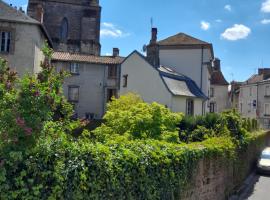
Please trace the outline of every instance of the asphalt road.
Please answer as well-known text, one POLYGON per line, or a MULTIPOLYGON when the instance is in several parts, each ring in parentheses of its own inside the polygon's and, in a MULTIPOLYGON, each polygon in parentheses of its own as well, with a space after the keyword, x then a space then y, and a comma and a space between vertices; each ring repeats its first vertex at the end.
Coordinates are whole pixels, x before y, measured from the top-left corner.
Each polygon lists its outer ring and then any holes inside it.
POLYGON ((241 200, 270 200, 270 176, 266 176, 255 174, 254 174, 252 178, 249 179, 248 184, 245 190, 240 195, 238 199, 241 200))

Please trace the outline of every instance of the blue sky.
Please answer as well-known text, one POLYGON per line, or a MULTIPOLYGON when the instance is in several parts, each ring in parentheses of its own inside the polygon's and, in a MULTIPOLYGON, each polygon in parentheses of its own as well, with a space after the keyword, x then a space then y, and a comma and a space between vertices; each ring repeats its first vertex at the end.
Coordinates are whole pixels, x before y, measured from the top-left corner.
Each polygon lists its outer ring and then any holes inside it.
MULTIPOLYGON (((102 7, 102 19, 101 34, 102 54, 110 54, 113 47, 119 47, 121 55, 126 56, 135 49, 141 51, 143 45, 148 43, 150 39, 151 19, 152 17, 154 26, 158 28, 158 39, 162 39, 180 32, 183 32, 213 44, 214 48, 215 56, 220 58, 222 63, 222 70, 228 81, 235 80, 242 81, 247 79, 250 75, 255 73, 257 67, 270 67, 270 0, 165 0, 99 0, 102 7)), ((27 5, 27 0, 4 0, 17 6, 23 6, 27 5)))

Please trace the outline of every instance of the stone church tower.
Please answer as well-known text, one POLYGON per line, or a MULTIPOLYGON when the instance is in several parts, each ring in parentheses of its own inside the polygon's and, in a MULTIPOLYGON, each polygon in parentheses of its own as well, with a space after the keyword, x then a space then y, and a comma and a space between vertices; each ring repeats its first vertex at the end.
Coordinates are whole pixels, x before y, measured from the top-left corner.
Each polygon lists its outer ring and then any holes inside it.
POLYGON ((100 42, 100 28, 101 8, 99 5, 99 0, 29 0, 28 8, 27 11, 28 15, 34 18, 43 23, 47 30, 53 42, 54 48, 55 51, 74 52, 94 55, 99 56, 101 47, 100 42))

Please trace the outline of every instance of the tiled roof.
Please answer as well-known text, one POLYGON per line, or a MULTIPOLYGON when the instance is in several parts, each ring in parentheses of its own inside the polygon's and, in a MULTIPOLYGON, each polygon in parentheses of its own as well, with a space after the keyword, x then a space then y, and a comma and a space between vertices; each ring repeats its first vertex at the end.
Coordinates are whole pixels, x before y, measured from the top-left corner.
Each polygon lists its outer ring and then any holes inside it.
POLYGON ((53 61, 69 61, 80 62, 84 62, 96 64, 121 64, 124 59, 123 57, 104 56, 96 56, 84 54, 75 53, 63 52, 54 52, 52 58, 53 61))
POLYGON ((246 82, 248 84, 256 83, 264 80, 264 78, 263 74, 259 75, 257 74, 255 74, 251 76, 246 82))
POLYGON ((206 99, 207 98, 194 81, 188 77, 185 76, 174 71, 168 67, 161 66, 157 69, 160 73, 161 77, 166 85, 166 86, 173 95, 180 96, 193 97, 206 99))
POLYGON ((10 6, 1 0, 0 1, 0 20, 10 21, 26 23, 37 24, 41 24, 38 21, 28 16, 21 11, 18 10, 10 6))
POLYGON ((162 46, 163 45, 169 46, 172 45, 211 45, 211 44, 198 39, 188 35, 184 33, 179 33, 175 35, 167 38, 158 42, 158 44, 162 46))
POLYGON ((229 85, 229 84, 224 77, 221 71, 219 70, 214 70, 211 75, 211 79, 210 81, 212 85, 229 85))

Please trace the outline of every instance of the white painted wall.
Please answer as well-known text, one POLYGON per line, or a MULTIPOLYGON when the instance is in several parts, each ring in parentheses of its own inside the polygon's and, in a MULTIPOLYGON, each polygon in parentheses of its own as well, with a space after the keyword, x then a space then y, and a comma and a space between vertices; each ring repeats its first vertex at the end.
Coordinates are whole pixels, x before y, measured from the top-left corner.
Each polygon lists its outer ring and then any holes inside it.
MULTIPOLYGON (((86 113, 94 113, 96 118, 102 118, 105 102, 105 76, 106 78, 105 71, 105 65, 100 65, 85 63, 79 63, 79 75, 73 75, 67 78, 66 79, 63 86, 64 94, 68 100, 68 85, 74 85, 79 86, 79 102, 75 104, 75 109, 78 114, 78 118, 84 118, 86 113)), ((54 65, 57 66, 57 70, 63 69, 69 72, 70 70, 70 62, 54 62, 54 65)))
POLYGON ((212 87, 214 90, 214 96, 210 98, 209 102, 211 102, 215 103, 215 112, 220 113, 226 109, 230 108, 229 107, 228 104, 229 100, 228 93, 228 86, 224 85, 211 85, 211 89, 212 87))
MULTIPOLYGON (((18 72, 19 76, 23 76, 26 73, 34 73, 38 72, 40 63, 44 59, 41 49, 45 42, 45 37, 41 31, 39 26, 34 24, 17 23, 9 22, 0 22, 0 30, 2 26, 3 27, 15 29, 15 41, 14 52, 11 54, 1 54, 0 52, 0 56, 9 61, 8 62, 8 66, 14 69, 18 72)), ((13 36, 14 38, 14 33, 13 36)))
POLYGON ((240 87, 239 102, 239 110, 241 113, 243 117, 252 118, 256 118, 256 107, 252 107, 254 106, 252 104, 254 100, 257 100, 257 86, 255 85, 244 85, 240 87), (242 106, 242 110, 241 112, 241 108, 242 106))
MULTIPOLYGON (((177 72, 185 75, 191 78, 198 85, 199 89, 201 85, 201 73, 202 53, 202 49, 161 49, 160 52, 160 64, 163 65, 167 66, 173 69, 177 72)), ((206 65, 203 66, 202 78, 202 90, 206 96, 208 92, 210 84, 209 79, 210 75, 206 65)), ((209 49, 204 49, 203 52, 203 62, 210 62, 211 58, 211 54, 209 49)))
MULTIPOLYGON (((120 91, 120 95, 123 95, 129 92, 133 92, 139 94, 143 100, 149 103, 156 102, 165 105, 174 112, 181 112, 186 113, 186 97, 176 96, 172 95, 168 90, 164 84, 160 76, 158 71, 155 69, 140 56, 134 52, 121 66, 121 76, 120 91), (128 75, 127 87, 123 87, 123 75, 128 75)), ((202 114, 202 104, 200 99, 195 99, 194 104, 194 111, 196 115, 202 114)))

